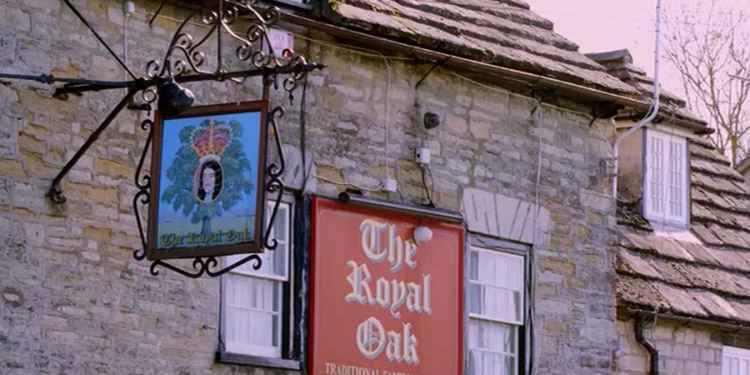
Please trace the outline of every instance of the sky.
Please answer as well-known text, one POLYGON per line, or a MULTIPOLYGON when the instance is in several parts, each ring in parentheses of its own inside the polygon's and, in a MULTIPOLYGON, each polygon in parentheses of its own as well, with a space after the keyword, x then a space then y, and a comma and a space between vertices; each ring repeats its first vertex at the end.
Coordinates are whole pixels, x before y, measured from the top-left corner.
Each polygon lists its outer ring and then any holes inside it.
MULTIPOLYGON (((656 17, 656 0, 526 0, 534 12, 555 23, 555 31, 579 45, 583 53, 608 51, 626 48, 630 50, 636 64, 653 76, 655 43, 656 17)), ((662 60, 660 72, 663 79, 662 86, 678 95, 682 92, 680 77, 664 58, 662 60)), ((677 8, 685 6, 692 7, 708 1, 706 0, 662 0, 664 11, 673 11, 677 8)), ((718 0, 721 7, 750 10, 750 0, 718 0)))

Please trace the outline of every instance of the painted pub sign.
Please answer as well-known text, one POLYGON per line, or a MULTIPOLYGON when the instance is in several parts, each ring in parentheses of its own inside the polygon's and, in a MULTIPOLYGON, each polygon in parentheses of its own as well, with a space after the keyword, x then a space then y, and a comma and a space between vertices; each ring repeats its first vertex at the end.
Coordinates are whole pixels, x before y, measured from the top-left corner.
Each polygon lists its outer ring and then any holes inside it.
POLYGON ((362 207, 317 197, 313 202, 313 238, 311 308, 310 375, 406 375, 461 374, 463 345, 462 306, 463 230, 461 226, 394 212, 362 207), (415 239, 415 231, 430 232, 432 236, 417 236, 421 241, 415 239))
POLYGON ((149 259, 163 259, 205 256, 217 256, 260 251, 264 206, 264 187, 267 102, 260 101, 230 104, 196 107, 174 116, 163 116, 157 113, 154 134, 151 189, 154 195, 150 208, 147 255, 149 259))

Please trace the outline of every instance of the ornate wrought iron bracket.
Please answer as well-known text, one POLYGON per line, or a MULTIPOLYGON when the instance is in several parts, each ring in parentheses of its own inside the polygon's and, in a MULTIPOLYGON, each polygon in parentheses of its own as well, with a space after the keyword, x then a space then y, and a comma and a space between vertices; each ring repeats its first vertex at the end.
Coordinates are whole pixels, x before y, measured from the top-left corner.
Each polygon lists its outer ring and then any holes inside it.
MULTIPOLYGON (((270 100, 270 87, 278 88, 277 77, 285 76, 281 86, 288 94, 291 102, 298 82, 304 79, 308 73, 325 66, 315 63, 308 63, 304 57, 297 55, 290 49, 276 54, 268 36, 268 29, 279 20, 280 13, 277 8, 256 8, 256 0, 217 0, 214 7, 206 7, 200 12, 195 12, 185 19, 175 33, 162 60, 151 60, 146 67, 146 76, 128 81, 101 81, 59 78, 49 75, 23 76, 0 73, 0 78, 33 80, 49 84, 64 83, 55 90, 56 96, 114 89, 127 89, 127 93, 89 137, 53 180, 47 195, 55 204, 63 204, 66 200, 61 187, 62 180, 114 120, 119 113, 135 100, 139 107, 150 111, 159 96, 159 90, 165 82, 183 83, 209 81, 225 81, 240 83, 251 77, 263 77, 263 99, 270 100), (199 40, 184 30, 199 15, 201 23, 209 30, 199 40), (205 69, 206 53, 202 49, 215 36, 215 70, 205 69), (228 67, 224 54, 224 38, 236 43, 232 68, 228 67), (237 24, 246 26, 238 31, 237 24)), ((266 191, 277 195, 263 237, 265 249, 274 250, 278 244, 269 236, 285 189, 282 177, 285 165, 277 121, 285 114, 282 106, 276 106, 267 116, 268 133, 273 139, 278 158, 266 167, 266 191)), ((142 246, 132 253, 136 260, 146 259, 147 238, 144 228, 144 208, 152 202, 151 190, 151 176, 144 172, 144 165, 153 143, 153 121, 149 117, 140 124, 148 134, 135 174, 136 193, 132 202, 142 246)), ((193 258, 192 271, 162 260, 153 261, 150 267, 151 274, 158 275, 160 266, 193 279, 204 275, 218 277, 250 261, 256 271, 263 264, 258 254, 249 254, 240 260, 221 268, 219 260, 213 256, 193 258)), ((68 0, 64 1, 105 46, 109 47, 68 0)), ((118 59, 125 70, 134 78, 127 66, 118 59)))
MULTIPOLYGON (((273 141, 278 157, 277 161, 266 165, 266 173, 268 177, 264 188, 267 192, 275 194, 276 198, 263 237, 264 245, 267 250, 274 250, 279 243, 269 235, 277 214, 285 188, 282 178, 285 168, 285 164, 280 133, 276 122, 284 115, 283 107, 278 106, 269 112, 267 119, 268 134, 273 137, 273 141)), ((153 130, 154 122, 150 119, 145 119, 141 124, 141 129, 149 132, 136 170, 134 183, 138 190, 133 199, 132 204, 141 241, 141 249, 134 250, 133 257, 137 260, 144 260, 146 256, 147 238, 144 227, 144 218, 142 214, 151 202, 151 176, 144 172, 144 165, 153 141, 153 130)), ((215 256, 193 258, 192 270, 186 270, 165 260, 154 260, 149 268, 152 275, 159 275, 159 266, 191 278, 197 278, 207 275, 213 277, 217 277, 249 262, 253 262, 253 268, 257 270, 262 266, 262 259, 256 254, 249 254, 239 260, 220 269, 216 269, 221 264, 215 256)), ((271 84, 268 79, 264 80, 266 87, 271 84)), ((264 89, 265 94, 269 91, 264 89)))

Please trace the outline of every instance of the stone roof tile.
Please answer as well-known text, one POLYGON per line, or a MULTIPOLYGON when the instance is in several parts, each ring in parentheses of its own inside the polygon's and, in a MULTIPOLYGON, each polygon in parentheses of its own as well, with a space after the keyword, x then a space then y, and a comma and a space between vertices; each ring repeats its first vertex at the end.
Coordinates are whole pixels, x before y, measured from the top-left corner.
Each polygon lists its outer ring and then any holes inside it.
POLYGON ((330 5, 324 14, 329 21, 338 25, 419 46, 483 62, 546 76, 611 92, 635 97, 639 95, 637 90, 607 72, 604 67, 579 52, 576 44, 554 32, 552 23, 533 12, 527 4, 516 0, 446 0, 438 2, 411 0, 347 0, 330 5))
POLYGON ((661 258, 653 257, 649 262, 658 272, 660 275, 660 279, 673 283, 689 287, 694 286, 690 279, 686 276, 687 270, 685 264, 678 262, 671 262, 661 258))
POLYGON ((720 260, 714 256, 712 251, 708 248, 701 244, 698 244, 685 241, 677 241, 677 243, 692 255, 695 260, 701 263, 715 266, 720 264, 720 260))
POLYGON ((728 320, 743 325, 750 325, 750 196, 746 187, 724 157, 712 149, 709 141, 690 138, 689 143, 691 158, 692 203, 690 232, 653 232, 635 231, 632 226, 620 225, 621 245, 627 247, 619 250, 623 265, 617 266, 618 304, 635 305, 640 309, 665 309, 674 314, 724 321, 728 320), (647 292, 638 294, 634 287, 644 288, 647 292), (658 291, 660 297, 654 296, 652 291, 658 291), (677 244, 684 254, 675 250, 677 244), (663 307, 666 300, 668 307, 663 307))
POLYGON ((698 301, 694 299, 693 294, 682 288, 679 288, 659 282, 651 283, 667 302, 672 310, 678 313, 700 317, 708 317, 709 315, 698 301))
POLYGON ((727 227, 736 225, 730 215, 721 215, 720 218, 724 225, 714 224, 710 226, 711 231, 715 234, 717 238, 721 240, 725 246, 730 246, 744 248, 750 247, 750 244, 744 239, 749 236, 744 231, 738 230, 734 230, 727 227))
POLYGON ((723 267, 728 269, 732 269, 739 270, 746 272, 750 271, 750 263, 743 255, 741 251, 732 250, 726 249, 711 249, 713 256, 719 260, 719 264, 723 267))
POLYGON ((696 160, 703 159, 726 166, 730 166, 731 164, 728 160, 721 155, 717 153, 710 147, 702 144, 698 144, 699 140, 691 139, 689 145, 688 145, 691 158, 691 163, 696 160))
POLYGON ((657 309, 666 309, 670 307, 667 301, 654 286, 651 282, 636 277, 632 277, 625 275, 621 275, 616 279, 615 288, 617 299, 631 304, 643 306, 648 306, 657 309))
POLYGON ((703 225, 694 223, 691 225, 691 229, 705 244, 720 246, 724 243, 718 238, 717 238, 711 230, 703 225))
POLYGON ((618 254, 618 270, 623 272, 641 276, 645 276, 658 279, 662 279, 658 270, 651 265, 648 261, 643 259, 639 256, 631 253, 627 250, 623 249, 618 254))
POLYGON ((712 316, 727 319, 734 319, 739 318, 739 315, 729 302, 723 298, 715 294, 708 292, 698 292, 692 294, 693 298, 712 316))
POLYGON ((645 236, 630 231, 622 232, 621 241, 620 240, 621 245, 629 248, 642 250, 647 251, 653 251, 653 245, 645 236))
POLYGON ((689 261, 693 261, 694 259, 692 255, 687 251, 675 240, 670 238, 660 236, 656 236, 652 239, 653 247, 657 253, 664 257, 684 260, 689 261))

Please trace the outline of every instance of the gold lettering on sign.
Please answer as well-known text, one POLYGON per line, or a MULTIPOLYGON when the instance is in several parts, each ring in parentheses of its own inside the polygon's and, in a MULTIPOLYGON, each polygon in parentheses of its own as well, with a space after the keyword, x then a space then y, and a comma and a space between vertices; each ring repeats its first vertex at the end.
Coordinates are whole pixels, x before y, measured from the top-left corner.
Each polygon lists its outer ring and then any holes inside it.
MULTIPOLYGON (((367 264, 360 264, 350 259, 346 264, 350 269, 347 279, 352 291, 343 298, 348 303, 355 303, 386 309, 394 319, 401 319, 401 308, 405 307, 410 312, 422 315, 432 315, 431 292, 432 275, 423 273, 421 283, 406 282, 397 278, 379 277, 373 281, 373 277, 367 264)), ((402 331, 386 331, 381 322, 375 317, 370 317, 357 326, 356 343, 359 352, 366 358, 372 360, 376 359, 384 353, 389 362, 419 365, 418 338, 412 332, 412 323, 402 322, 402 331)), ((410 269, 416 269, 418 246, 414 240, 403 240, 397 233, 397 226, 371 219, 366 219, 360 224, 361 246, 364 254, 369 261, 375 264, 388 262, 391 274, 396 274, 403 270, 405 266, 410 269)))

